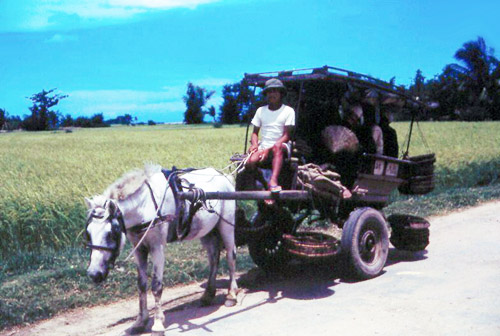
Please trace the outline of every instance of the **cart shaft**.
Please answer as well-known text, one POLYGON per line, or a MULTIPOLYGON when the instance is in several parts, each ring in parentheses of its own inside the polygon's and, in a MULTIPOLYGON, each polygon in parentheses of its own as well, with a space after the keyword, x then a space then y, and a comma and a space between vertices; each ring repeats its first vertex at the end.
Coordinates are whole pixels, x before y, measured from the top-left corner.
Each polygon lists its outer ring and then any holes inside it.
MULTIPOLYGON (((269 191, 247 191, 225 192, 205 192, 205 198, 208 199, 235 200, 264 200, 268 199, 289 200, 301 201, 310 199, 312 197, 308 191, 292 190, 285 190, 278 193, 272 193, 269 191)), ((190 200, 192 201, 195 197, 195 192, 191 191, 187 191, 179 193, 180 198, 190 200)))

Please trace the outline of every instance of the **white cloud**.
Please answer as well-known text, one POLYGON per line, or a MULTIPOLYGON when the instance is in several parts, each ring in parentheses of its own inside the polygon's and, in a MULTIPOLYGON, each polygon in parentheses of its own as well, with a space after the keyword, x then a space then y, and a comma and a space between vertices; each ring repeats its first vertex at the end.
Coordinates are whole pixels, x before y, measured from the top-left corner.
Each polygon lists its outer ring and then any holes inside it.
POLYGON ((42 12, 50 16, 55 16, 59 14, 73 15, 83 19, 126 19, 145 12, 145 9, 134 7, 114 6, 109 4, 109 1, 94 0, 88 1, 79 1, 69 0, 67 1, 55 1, 52 3, 45 5, 41 5, 42 12))
POLYGON ((78 39, 79 38, 75 35, 60 34, 56 34, 47 40, 46 41, 46 42, 51 43, 57 43, 68 42, 77 41, 78 39))
POLYGON ((212 3, 220 0, 88 0, 84 1, 78 0, 27 0, 23 1, 13 0, 1 0, 0 5, 0 31, 34 30, 55 29, 53 28, 63 29, 67 27, 75 28, 90 25, 114 23, 132 19, 149 12, 167 10, 175 8, 188 8, 193 9, 200 5, 212 3))
POLYGON ((198 86, 211 88, 214 87, 222 87, 222 86, 227 84, 231 84, 235 82, 235 80, 220 78, 205 78, 203 79, 199 79, 191 81, 193 84, 198 86))
POLYGON ((169 9, 178 7, 189 8, 195 8, 199 5, 204 4, 215 2, 217 0, 109 0, 110 5, 119 7, 140 8, 169 9))

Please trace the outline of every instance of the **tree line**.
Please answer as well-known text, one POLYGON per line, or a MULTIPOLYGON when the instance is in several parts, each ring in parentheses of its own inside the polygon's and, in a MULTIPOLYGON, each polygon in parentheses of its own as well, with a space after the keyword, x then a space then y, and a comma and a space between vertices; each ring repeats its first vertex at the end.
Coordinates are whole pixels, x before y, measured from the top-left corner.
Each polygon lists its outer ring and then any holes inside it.
MULTIPOLYGON (((487 46, 485 41, 481 36, 475 40, 467 42, 453 55, 457 62, 445 66, 440 74, 431 79, 426 80, 421 70, 417 70, 414 80, 408 87, 402 86, 401 89, 411 96, 427 103, 428 108, 426 113, 422 115, 422 120, 462 120, 467 121, 500 120, 500 68, 499 61, 494 54, 494 49, 487 46)), ((252 116, 251 107, 262 104, 263 97, 255 95, 251 89, 242 83, 224 85, 222 92, 223 101, 216 121, 223 124, 230 124, 247 123, 252 116)), ((188 94, 184 98, 187 106, 184 122, 189 123, 198 123, 203 122, 204 106, 213 93, 207 94, 202 99, 202 92, 206 93, 205 89, 194 86, 190 83, 188 89, 188 94), (192 98, 191 90, 197 90, 198 94, 197 98, 192 98), (196 114, 197 118, 193 119, 191 114, 196 114), (198 107, 193 108, 193 104, 198 107)), ((394 116, 399 120, 407 120, 410 116, 401 111, 400 115, 394 116)), ((389 83, 394 84, 395 78, 394 76, 389 83)))
MULTIPOLYGON (((482 37, 466 42, 453 54, 457 62, 444 66, 442 73, 426 80, 421 70, 417 70, 414 80, 408 87, 400 87, 408 94, 427 103, 429 108, 423 119, 432 120, 463 120, 467 121, 500 120, 500 64, 494 53, 494 49, 488 46, 482 37)), ((186 124, 202 124, 206 115, 212 117, 215 124, 233 124, 246 123, 251 119, 254 107, 263 103, 263 97, 257 95, 243 82, 224 85, 222 91, 223 102, 217 114, 214 106, 207 107, 208 102, 216 93, 188 82, 186 94, 183 98, 185 105, 184 120, 186 124)), ((27 98, 33 103, 29 109, 31 113, 22 119, 17 116, 9 116, 5 109, 0 109, 0 129, 16 129, 21 128, 31 131, 55 129, 59 127, 106 127, 113 123, 131 125, 138 120, 129 114, 105 121, 102 113, 89 117, 80 117, 73 119, 70 114, 63 116, 53 109, 61 100, 69 96, 56 93, 54 89, 48 91, 44 90, 27 98)), ((395 116, 400 120, 405 120, 405 115, 395 116)), ((156 122, 149 120, 148 125, 154 125, 156 122)), ((395 77, 390 81, 393 85, 395 77)))
MULTIPOLYGON (((63 116, 53 108, 63 99, 69 96, 56 93, 56 89, 47 90, 43 90, 27 98, 33 103, 29 109, 32 114, 26 115, 23 120, 18 116, 10 116, 5 109, 0 109, 0 130, 8 130, 23 129, 29 131, 54 130, 63 127, 81 127, 85 128, 102 127, 108 127, 112 124, 116 124, 131 125, 137 118, 127 114, 111 119, 105 120, 102 112, 89 117, 85 117, 81 116, 74 119, 70 114, 63 116)), ((148 124, 156 124, 152 121, 149 121, 148 124)))
POLYGON ((468 121, 493 120, 500 120, 500 69, 499 60, 495 57, 493 48, 488 47, 485 41, 481 36, 476 40, 467 42, 453 55, 457 62, 445 66, 442 73, 427 81, 421 71, 417 70, 414 81, 408 89, 411 95, 429 103, 432 107, 427 114, 426 118, 436 120, 464 120, 468 121))

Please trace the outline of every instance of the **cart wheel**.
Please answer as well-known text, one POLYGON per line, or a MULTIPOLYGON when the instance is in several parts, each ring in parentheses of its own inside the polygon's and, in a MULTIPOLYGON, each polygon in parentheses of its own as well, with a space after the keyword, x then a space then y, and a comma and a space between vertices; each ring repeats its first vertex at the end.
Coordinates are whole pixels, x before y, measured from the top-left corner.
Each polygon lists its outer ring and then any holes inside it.
POLYGON ((373 278, 380 274, 387 260, 389 244, 388 231, 387 225, 384 218, 380 212, 372 208, 366 207, 355 210, 352 212, 347 220, 344 224, 341 241, 341 251, 348 270, 350 271, 350 275, 363 280, 373 278))
POLYGON ((271 272, 281 271, 290 259, 290 254, 286 251, 283 241, 283 234, 288 233, 292 233, 293 229, 293 219, 289 211, 285 208, 275 207, 268 209, 261 207, 254 215, 251 221, 253 227, 265 227, 269 228, 262 235, 254 237, 248 241, 248 246, 250 255, 255 264, 266 271, 271 272))

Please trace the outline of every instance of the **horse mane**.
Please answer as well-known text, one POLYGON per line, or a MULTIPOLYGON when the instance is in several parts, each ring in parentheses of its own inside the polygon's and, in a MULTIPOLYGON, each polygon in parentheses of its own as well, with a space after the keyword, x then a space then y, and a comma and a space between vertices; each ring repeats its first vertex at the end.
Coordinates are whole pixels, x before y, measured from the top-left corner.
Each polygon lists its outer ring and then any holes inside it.
POLYGON ((153 164, 146 164, 144 169, 136 169, 126 173, 120 178, 113 183, 107 188, 103 194, 106 197, 110 199, 120 200, 124 200, 133 194, 154 174, 161 171, 161 166, 153 164))

